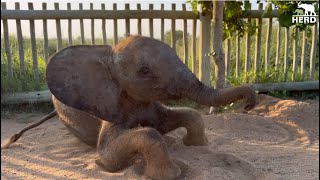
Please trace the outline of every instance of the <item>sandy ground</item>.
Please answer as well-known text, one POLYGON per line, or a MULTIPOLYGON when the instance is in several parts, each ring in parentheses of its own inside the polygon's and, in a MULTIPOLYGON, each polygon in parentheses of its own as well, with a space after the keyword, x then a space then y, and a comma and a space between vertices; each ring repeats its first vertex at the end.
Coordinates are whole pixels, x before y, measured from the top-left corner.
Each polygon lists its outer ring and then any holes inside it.
MULTIPOLYGON (((228 112, 217 115, 203 115, 206 125, 206 132, 210 145, 202 147, 188 146, 183 145, 181 138, 186 132, 182 127, 164 137, 166 141, 172 157, 182 170, 181 176, 177 179, 212 180, 246 180, 255 179, 259 180, 268 179, 315 180, 319 178, 319 100, 296 101, 292 100, 283 100, 260 94, 258 106, 247 114, 232 112, 228 112)), ((1 151, 1 178, 6 179, 149 179, 143 175, 144 162, 138 159, 135 164, 117 173, 108 173, 95 163, 97 156, 96 150, 89 147, 78 140, 68 132, 61 122, 55 118, 30 131, 8 149, 1 151)), ((1 143, 7 138, 15 133, 29 123, 42 117, 45 114, 15 114, 9 119, 1 119, 1 143)))

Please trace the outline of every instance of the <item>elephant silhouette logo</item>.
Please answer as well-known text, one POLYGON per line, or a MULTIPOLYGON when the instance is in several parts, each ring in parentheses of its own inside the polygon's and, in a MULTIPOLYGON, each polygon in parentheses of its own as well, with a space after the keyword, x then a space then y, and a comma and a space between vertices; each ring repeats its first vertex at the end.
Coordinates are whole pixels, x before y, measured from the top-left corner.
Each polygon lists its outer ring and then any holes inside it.
POLYGON ((295 15, 292 16, 292 24, 299 23, 308 24, 312 24, 316 23, 317 19, 317 15, 315 11, 315 8, 313 4, 303 4, 299 3, 298 5, 298 9, 295 10, 295 15))
POLYGON ((311 4, 298 4, 298 8, 300 8, 304 9, 304 14, 305 16, 312 15, 316 15, 314 6, 311 4))

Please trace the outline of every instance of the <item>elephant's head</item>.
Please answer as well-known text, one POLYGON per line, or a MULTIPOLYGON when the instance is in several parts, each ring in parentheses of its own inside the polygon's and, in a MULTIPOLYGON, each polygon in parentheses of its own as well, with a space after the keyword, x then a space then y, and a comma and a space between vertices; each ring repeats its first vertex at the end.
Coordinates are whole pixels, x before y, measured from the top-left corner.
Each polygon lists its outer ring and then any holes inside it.
POLYGON ((178 57, 174 51, 166 44, 151 38, 139 36, 129 36, 127 39, 121 42, 113 48, 113 53, 114 59, 113 63, 114 71, 113 73, 122 89, 126 91, 135 100, 148 102, 158 100, 177 98, 181 97, 183 90, 186 86, 181 86, 180 81, 183 81, 184 73, 190 72, 178 57))
POLYGON ((246 99, 248 104, 247 111, 255 106, 255 92, 247 86, 241 86, 219 90, 215 90, 206 86, 198 80, 194 74, 185 66, 173 50, 169 46, 162 42, 151 38, 140 36, 130 36, 112 48, 109 46, 75 46, 64 49, 53 56, 49 62, 47 68, 46 76, 49 88, 53 95, 63 103, 74 108, 86 111, 93 114, 102 119, 113 122, 112 117, 117 110, 120 96, 123 92, 128 95, 134 101, 147 103, 152 101, 186 97, 201 104, 215 106, 225 105, 240 99, 246 99))

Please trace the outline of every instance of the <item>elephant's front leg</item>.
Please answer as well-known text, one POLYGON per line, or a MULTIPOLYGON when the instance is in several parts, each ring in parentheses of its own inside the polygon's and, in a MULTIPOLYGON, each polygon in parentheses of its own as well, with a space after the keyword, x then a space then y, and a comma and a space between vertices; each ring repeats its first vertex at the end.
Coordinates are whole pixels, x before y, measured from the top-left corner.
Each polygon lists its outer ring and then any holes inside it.
POLYGON ((185 127, 187 131, 187 134, 183 137, 183 141, 185 145, 193 145, 198 146, 207 145, 208 141, 205 135, 205 129, 204 122, 201 116, 196 110, 189 108, 176 108, 172 109, 166 109, 161 112, 165 112, 165 116, 163 116, 164 118, 160 120, 158 127, 155 127, 161 134, 165 134, 171 131, 180 127, 185 127))
POLYGON ((128 165, 129 160, 133 158, 137 154, 142 154, 145 160, 146 164, 145 174, 153 179, 173 179, 180 175, 181 172, 178 166, 170 159, 168 151, 165 143, 160 133, 152 128, 147 128, 125 129, 111 124, 107 122, 103 122, 98 142, 98 151, 100 163, 104 166, 106 170, 113 172, 117 171, 124 168, 128 165))

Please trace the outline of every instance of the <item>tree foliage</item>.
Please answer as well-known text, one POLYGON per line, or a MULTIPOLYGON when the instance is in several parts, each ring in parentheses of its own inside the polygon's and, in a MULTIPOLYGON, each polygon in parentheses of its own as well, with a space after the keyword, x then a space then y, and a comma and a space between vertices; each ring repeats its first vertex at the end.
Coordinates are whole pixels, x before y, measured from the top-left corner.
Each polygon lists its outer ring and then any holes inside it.
MULTIPOLYGON (((242 0, 240 1, 225 1, 224 5, 223 22, 223 29, 224 35, 223 39, 229 38, 235 35, 242 37, 246 32, 250 35, 254 34, 257 27, 255 24, 250 23, 246 22, 243 18, 250 10, 250 2, 247 0, 242 0)), ((263 17, 267 15, 271 12, 272 8, 272 3, 278 11, 278 20, 280 25, 284 27, 289 27, 294 25, 301 30, 305 30, 309 24, 292 24, 291 20, 293 15, 302 14, 303 10, 298 8, 298 3, 307 4, 313 4, 315 8, 316 13, 318 14, 318 7, 315 2, 319 1, 284 1, 266 0, 267 4, 263 13, 262 16, 263 17)), ((198 13, 197 9, 197 5, 201 5, 204 11, 208 11, 208 12, 212 11, 212 1, 188 0, 186 1, 191 4, 192 10, 196 13, 198 13)), ((260 0, 257 0, 257 3, 260 3, 260 0)))

